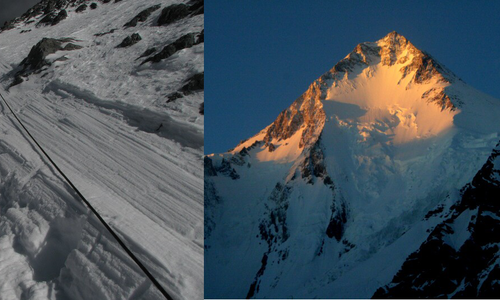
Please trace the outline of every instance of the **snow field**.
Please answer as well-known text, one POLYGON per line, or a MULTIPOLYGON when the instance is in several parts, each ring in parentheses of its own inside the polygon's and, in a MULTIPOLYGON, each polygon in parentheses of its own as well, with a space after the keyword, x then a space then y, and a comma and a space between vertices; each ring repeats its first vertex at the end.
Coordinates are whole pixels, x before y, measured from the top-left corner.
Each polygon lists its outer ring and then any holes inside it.
MULTIPOLYGON (((166 104, 166 96, 182 87, 190 76, 203 71, 203 44, 182 50, 160 63, 139 66, 141 60, 135 60, 147 49, 154 46, 159 50, 179 37, 190 32, 199 33, 203 28, 203 15, 184 19, 167 26, 152 26, 162 10, 155 11, 147 21, 134 28, 121 27, 142 10, 156 3, 165 7, 173 3, 165 0, 154 3, 143 1, 122 1, 118 3, 99 4, 97 9, 77 14, 72 9, 68 9, 68 18, 55 26, 35 28, 35 24, 18 24, 17 28, 0 33, 0 70, 4 90, 10 83, 10 73, 42 37, 70 37, 84 49, 58 52, 47 57, 53 64, 19 85, 2 92, 28 128, 61 168, 164 287, 176 299, 203 299, 203 202, 201 157, 203 153, 203 116, 197 112, 203 100, 203 92, 188 95, 178 101, 166 104), (137 31, 144 38, 140 43, 124 49, 114 49, 125 37, 137 31), (94 35, 116 28, 115 32, 99 37, 94 35), (54 62, 64 55, 68 60, 54 62)), ((0 120, 0 277, 5 279, 0 285, 0 299, 162 299, 161 295, 123 251, 40 155, 3 105, 0 120)))

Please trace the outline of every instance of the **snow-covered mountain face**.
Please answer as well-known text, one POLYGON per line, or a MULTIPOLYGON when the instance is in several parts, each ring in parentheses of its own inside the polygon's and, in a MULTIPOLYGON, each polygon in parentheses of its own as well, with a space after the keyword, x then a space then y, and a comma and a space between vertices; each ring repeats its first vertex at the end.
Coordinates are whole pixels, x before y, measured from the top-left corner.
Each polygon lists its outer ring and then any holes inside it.
MULTIPOLYGON (((498 233, 500 229, 499 214, 500 210, 498 201, 500 193, 500 142, 487 161, 471 182, 464 187, 461 200, 447 213, 444 221, 434 228, 432 232, 416 252, 410 255, 400 270, 389 284, 377 290, 374 297, 379 298, 420 298, 424 297, 439 298, 498 298, 500 289, 499 276, 499 263, 500 253, 498 245, 500 241, 498 233)), ((436 211, 429 213, 430 218, 444 214, 440 206, 436 211)))
POLYGON ((205 156, 205 235, 206 297, 292 297, 362 298, 371 297, 378 288, 389 283, 407 257, 429 237, 429 232, 450 215, 445 213, 428 217, 429 212, 438 208, 447 213, 461 198, 461 189, 470 182, 486 161, 499 140, 500 124, 500 101, 482 93, 469 86, 426 53, 418 49, 401 35, 393 32, 378 41, 359 44, 353 51, 320 78, 269 126, 228 152, 205 156))
MULTIPOLYGON (((43 0, 22 16, 4 25, 0 34, 0 90, 26 126, 55 161, 174 299, 203 299, 203 172, 204 26, 203 1, 139 0, 43 0)), ((2 102, 0 123, 0 299, 165 299, 78 198, 31 142, 2 102)))

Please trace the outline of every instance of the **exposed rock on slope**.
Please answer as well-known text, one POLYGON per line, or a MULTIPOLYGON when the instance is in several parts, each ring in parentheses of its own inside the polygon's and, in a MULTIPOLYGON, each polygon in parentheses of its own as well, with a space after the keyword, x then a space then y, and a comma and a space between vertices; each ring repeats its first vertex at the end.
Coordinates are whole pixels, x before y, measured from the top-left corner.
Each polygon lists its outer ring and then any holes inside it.
POLYGON ((156 63, 171 56, 178 51, 183 49, 192 47, 195 43, 195 33, 189 33, 177 39, 177 40, 163 48, 162 51, 155 55, 146 59, 141 63, 144 64, 150 62, 156 63))
POLYGON ((124 25, 124 27, 133 27, 137 26, 137 23, 146 21, 149 16, 155 11, 159 9, 160 9, 161 6, 159 5, 154 5, 142 11, 136 16, 131 20, 124 25))
POLYGON ((137 33, 135 33, 130 36, 126 37, 117 47, 118 48, 124 48, 129 47, 137 43, 141 40, 142 40, 141 36, 137 33))

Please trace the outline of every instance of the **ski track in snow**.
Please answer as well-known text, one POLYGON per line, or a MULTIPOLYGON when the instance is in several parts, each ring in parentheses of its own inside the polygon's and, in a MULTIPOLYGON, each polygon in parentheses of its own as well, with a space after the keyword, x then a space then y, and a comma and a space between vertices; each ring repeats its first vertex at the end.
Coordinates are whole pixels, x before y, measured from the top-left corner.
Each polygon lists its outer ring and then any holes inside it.
MULTIPOLYGON (((188 32, 200 32, 203 28, 203 15, 183 19, 168 26, 152 27, 162 9, 134 28, 122 29, 123 25, 143 9, 155 4, 148 1, 123 1, 119 3, 99 4, 98 9, 77 14, 69 10, 69 17, 56 26, 35 28, 34 23, 0 33, 0 70, 4 90, 10 83, 9 73, 42 37, 71 37, 84 49, 73 51, 59 51, 47 58, 52 60, 65 55, 69 60, 56 62, 40 74, 31 76, 22 84, 2 93, 33 135, 65 173, 166 289, 176 299, 203 299, 203 192, 202 188, 203 118, 197 111, 204 92, 186 96, 178 102, 165 104, 164 96, 181 88, 187 78, 203 70, 203 43, 180 51, 168 59, 153 66, 147 64, 139 67, 140 61, 133 60, 153 45, 159 49, 188 32), (138 31, 144 39, 138 44, 122 50, 114 48, 124 37, 138 31), (114 28, 118 29, 113 33, 100 38, 93 35, 114 28), (33 31, 20 35, 20 31, 27 28, 33 31)), ((0 119, 0 278, 0 299, 163 299, 161 295, 57 174, 31 142, 6 107, 2 103, 0 119)), ((164 8, 172 3, 166 0, 157 2, 164 8)))

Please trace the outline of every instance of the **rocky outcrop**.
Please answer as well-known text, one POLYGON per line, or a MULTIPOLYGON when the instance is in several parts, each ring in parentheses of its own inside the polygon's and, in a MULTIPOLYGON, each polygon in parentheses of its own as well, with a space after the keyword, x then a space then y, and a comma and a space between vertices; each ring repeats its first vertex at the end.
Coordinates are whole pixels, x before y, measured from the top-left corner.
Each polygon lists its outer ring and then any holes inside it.
POLYGON ((124 48, 129 47, 139 42, 143 38, 137 33, 135 33, 130 36, 126 37, 116 48, 124 48))
POLYGON ((79 6, 75 11, 75 12, 79 13, 85 11, 87 8, 88 7, 87 4, 83 4, 79 6))
POLYGON ((286 213, 289 205, 288 201, 288 197, 291 191, 291 187, 279 183, 278 182, 268 198, 269 209, 265 214, 259 225, 260 235, 261 239, 267 243, 270 250, 276 243, 284 243, 289 237, 288 228, 286 224, 286 213))
POLYGON ((223 159, 219 167, 216 169, 218 174, 229 177, 234 180, 239 179, 240 177, 235 170, 227 160, 223 159))
MULTIPOLYGON (((215 187, 211 180, 205 179, 204 184, 204 208, 205 212, 204 225, 204 239, 207 240, 210 236, 212 232, 216 225, 214 218, 215 218, 215 209, 217 205, 221 203, 221 200, 215 187)), ((209 245, 205 244, 205 250, 209 248, 209 245)))
POLYGON ((168 25, 176 21, 184 18, 188 16, 191 12, 190 7, 184 4, 174 4, 163 9, 160 16, 158 20, 158 25, 168 25))
POLYGON ((445 93, 444 89, 438 89, 432 88, 424 93, 421 98, 426 100, 430 103, 434 103, 440 106, 441 106, 441 110, 449 110, 453 111, 457 109, 457 106, 453 103, 456 102, 458 106, 461 102, 457 99, 454 99, 450 98, 450 96, 445 93))
POLYGON ((213 176, 217 176, 217 172, 213 165, 212 159, 208 158, 210 157, 205 156, 204 159, 204 168, 205 176, 209 176, 207 177, 213 176))
POLYGON ((167 103, 170 103, 176 101, 178 99, 183 98, 183 94, 179 93, 180 92, 175 92, 167 96, 167 103))
POLYGON ((193 15, 203 14, 204 12, 204 0, 193 0, 192 2, 191 0, 191 5, 190 9, 193 15))
POLYGON ((333 201, 331 207, 331 216, 330 220, 326 229, 326 235, 330 238, 335 238, 338 242, 342 239, 345 229, 345 225, 347 222, 347 209, 344 201, 339 201, 334 193, 333 201))
POLYGON ((303 130, 299 146, 302 148, 308 145, 313 145, 316 141, 313 137, 315 134, 318 135, 325 121, 325 114, 320 100, 324 98, 325 91, 322 88, 322 79, 320 78, 310 86, 308 90, 291 105, 288 109, 284 110, 267 130, 264 140, 267 144, 275 140, 276 141, 285 140, 293 136, 299 129, 303 128, 303 130))
POLYGON ((53 26, 58 24, 59 23, 63 20, 67 18, 68 14, 67 14, 66 10, 62 9, 57 14, 53 12, 48 14, 37 23, 37 27, 43 26, 45 25, 49 25, 53 26))
POLYGON ((46 58, 49 54, 52 54, 58 51, 66 51, 77 50, 83 48, 82 46, 71 43, 75 40, 68 38, 59 39, 47 38, 43 38, 43 39, 34 46, 33 46, 28 55, 20 64, 19 66, 21 69, 14 75, 14 79, 11 86, 14 86, 23 82, 24 81, 22 77, 25 77, 29 75, 34 72, 38 72, 40 70, 45 66, 50 65, 46 58))
POLYGON ((300 167, 301 174, 303 179, 309 184, 314 184, 317 178, 324 179, 327 175, 326 168, 324 162, 324 155, 319 142, 317 142, 311 149, 309 153, 302 163, 300 167))
POLYGON ((138 14, 132 19, 123 26, 126 27, 134 27, 136 26, 138 22, 142 22, 146 21, 153 12, 159 9, 160 9, 161 5, 154 5, 142 11, 138 14))
POLYGON ((200 73, 196 74, 191 77, 188 79, 188 83, 184 85, 181 89, 181 90, 185 95, 190 94, 196 91, 203 90, 204 88, 204 71, 200 73))
POLYGON ((168 25, 174 22, 182 19, 189 16, 192 16, 204 13, 204 0, 196 0, 191 2, 191 5, 181 4, 175 4, 167 7, 163 9, 158 20, 158 25, 160 26, 164 25, 168 25))
POLYGON ((331 211, 331 215, 330 220, 326 229, 326 235, 330 238, 335 237, 336 241, 340 241, 345 230, 345 225, 347 221, 347 210, 345 202, 341 195, 337 191, 335 186, 331 178, 328 174, 324 161, 324 155, 321 146, 321 136, 316 143, 310 149, 308 154, 300 166, 300 173, 302 174, 302 178, 309 184, 317 184, 318 179, 322 180, 323 184, 329 187, 332 192, 332 203, 330 207, 331 211))
POLYGON ((234 180, 239 179, 240 177, 236 172, 229 161, 223 158, 222 159, 219 164, 214 164, 213 160, 205 155, 204 160, 205 176, 211 177, 220 175, 224 176, 229 177, 234 180))
POLYGON ((271 251, 278 254, 279 259, 284 260, 288 257, 288 249, 281 249, 280 245, 287 241, 290 235, 289 234, 286 220, 286 216, 289 205, 288 198, 291 192, 291 188, 278 182, 272 192, 268 200, 269 206, 259 225, 260 238, 268 244, 268 250, 263 255, 260 268, 257 272, 247 294, 247 299, 252 298, 259 290, 261 279, 265 271, 271 251))
POLYGON ((195 44, 205 43, 204 42, 204 30, 202 30, 198 36, 196 41, 195 44))
POLYGON ((153 56, 148 58, 141 63, 141 65, 150 62, 157 63, 164 59, 168 58, 178 51, 183 49, 192 47, 195 43, 195 33, 189 33, 179 38, 174 42, 164 47, 162 51, 157 54, 153 56))
POLYGON ((99 37, 114 33, 117 29, 111 29, 111 30, 104 32, 94 34, 94 36, 99 37))
POLYGON ((155 53, 158 50, 154 47, 150 48, 149 48, 142 54, 141 55, 138 59, 145 57, 147 57, 155 53))
POLYGON ((34 46, 32 48, 27 57, 22 61, 20 65, 25 69, 37 70, 44 66, 48 64, 48 63, 45 59, 47 55, 51 54, 63 49, 63 43, 67 43, 73 41, 72 39, 62 39, 44 38, 34 46))

